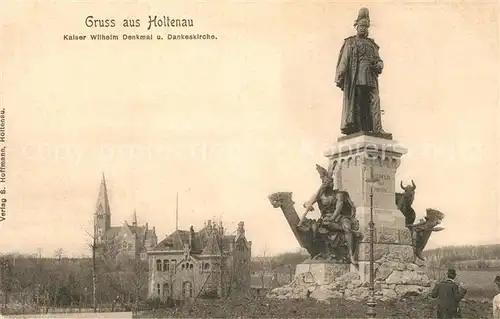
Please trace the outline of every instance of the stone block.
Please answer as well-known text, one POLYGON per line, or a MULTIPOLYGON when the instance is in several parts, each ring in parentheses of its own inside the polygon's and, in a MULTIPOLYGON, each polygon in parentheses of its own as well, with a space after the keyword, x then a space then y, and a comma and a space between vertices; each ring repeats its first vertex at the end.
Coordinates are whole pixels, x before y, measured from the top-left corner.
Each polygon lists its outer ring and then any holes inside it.
POLYGON ((398 296, 403 297, 417 296, 423 294, 427 290, 423 287, 418 285, 398 285, 395 287, 395 291, 398 296))
MULTIPOLYGON (((374 229, 374 243, 390 244, 394 244, 411 245, 412 241, 411 234, 409 230, 405 228, 396 228, 385 226, 381 226, 374 229)), ((368 226, 360 230, 363 236, 362 242, 369 243, 370 241, 370 231, 368 226)))
POLYGON ((392 284, 417 285, 426 287, 429 286, 430 282, 429 278, 425 275, 420 274, 415 271, 405 270, 394 270, 388 277, 385 281, 388 284, 392 284))
POLYGON ((322 262, 320 263, 301 263, 296 266, 295 278, 312 277, 314 282, 321 285, 329 284, 335 281, 335 279, 349 272, 350 268, 350 264, 348 264, 322 262))
POLYGON ((399 244, 399 229, 388 227, 380 226, 382 227, 378 227, 376 231, 376 235, 377 235, 375 239, 377 243, 399 244))
MULTIPOLYGON (((412 262, 414 258, 413 248, 411 245, 393 244, 387 244, 376 243, 374 246, 374 260, 376 261, 380 259, 385 255, 390 254, 394 259, 408 262, 412 262)), ((370 261, 370 244, 366 242, 362 242, 359 247, 358 261, 370 261)))
MULTIPOLYGON (((374 208, 373 213, 373 220, 375 224, 375 230, 381 227, 385 227, 397 229, 405 229, 405 217, 399 210, 395 209, 380 209, 374 208)), ((360 229, 369 228, 370 216, 370 206, 357 206, 357 202, 354 202, 356 206, 356 217, 359 221, 360 225, 360 229)))
POLYGON ((412 245, 413 243, 412 234, 409 229, 405 228, 399 230, 399 238, 400 244, 408 245, 412 245))
POLYGON ((389 245, 389 254, 393 256, 394 256, 395 259, 400 260, 406 262, 413 262, 415 258, 414 257, 414 250, 412 246, 408 245, 389 245))
MULTIPOLYGON (((370 261, 370 244, 366 242, 362 242, 359 246, 359 251, 358 260, 361 261, 370 261)), ((374 251, 373 249, 374 260, 377 260, 381 258, 385 255, 389 253, 389 244, 374 244, 374 251)))
MULTIPOLYGON (((357 272, 359 276, 359 280, 364 283, 371 281, 370 280, 370 266, 369 262, 365 261, 359 261, 358 263, 358 267, 354 269, 351 269, 352 272, 357 272)), ((351 267, 354 268, 354 267, 355 266, 351 267)))

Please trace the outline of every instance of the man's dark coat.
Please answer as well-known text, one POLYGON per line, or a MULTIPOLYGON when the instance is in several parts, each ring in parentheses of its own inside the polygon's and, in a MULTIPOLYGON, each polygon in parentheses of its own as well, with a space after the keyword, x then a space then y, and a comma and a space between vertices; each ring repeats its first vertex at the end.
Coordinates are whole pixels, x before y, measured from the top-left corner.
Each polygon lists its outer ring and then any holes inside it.
POLYGON ((461 299, 465 296, 467 292, 465 288, 460 288, 453 280, 448 278, 436 284, 433 289, 431 293, 431 298, 438 298, 437 309, 439 318, 457 318, 458 314, 459 303, 461 299))

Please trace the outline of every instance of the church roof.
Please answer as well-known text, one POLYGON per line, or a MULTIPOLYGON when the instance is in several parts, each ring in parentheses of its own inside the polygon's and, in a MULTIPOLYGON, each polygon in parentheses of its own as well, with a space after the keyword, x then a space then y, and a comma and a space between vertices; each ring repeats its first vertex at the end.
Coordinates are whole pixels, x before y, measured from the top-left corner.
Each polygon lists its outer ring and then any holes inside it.
POLYGON ((108 229, 104 235, 105 238, 109 240, 115 238, 120 232, 122 228, 122 227, 118 226, 120 227, 112 227, 108 229))
POLYGON ((141 226, 133 226, 126 224, 126 225, 132 234, 137 235, 139 237, 143 236, 145 231, 145 227, 141 226))
POLYGON ((114 238, 119 235, 119 234, 124 228, 128 228, 133 235, 137 234, 137 236, 141 239, 147 240, 150 239, 155 236, 155 232, 154 229, 148 229, 147 230, 145 226, 132 226, 125 224, 126 225, 112 227, 108 229, 104 236, 105 236, 106 239, 110 239, 114 238))

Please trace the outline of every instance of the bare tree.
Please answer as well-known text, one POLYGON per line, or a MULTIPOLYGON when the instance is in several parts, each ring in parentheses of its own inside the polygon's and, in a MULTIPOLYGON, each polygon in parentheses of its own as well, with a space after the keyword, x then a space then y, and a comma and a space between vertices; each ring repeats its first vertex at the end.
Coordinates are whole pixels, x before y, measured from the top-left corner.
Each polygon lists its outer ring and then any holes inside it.
POLYGON ((86 233, 91 237, 91 243, 88 244, 88 248, 91 250, 92 256, 92 300, 93 308, 94 312, 97 312, 97 269, 96 256, 99 245, 98 244, 96 234, 96 229, 94 226, 94 230, 93 234, 86 233))
POLYGON ((272 271, 272 265, 274 260, 274 256, 270 256, 268 246, 267 248, 267 245, 263 247, 262 251, 261 256, 258 257, 259 265, 259 278, 261 282, 262 288, 265 288, 265 278, 271 275, 272 271))
POLYGON ((134 309, 138 309, 138 302, 142 299, 146 292, 148 275, 148 262, 140 260, 138 252, 133 252, 130 254, 123 250, 123 243, 115 239, 102 244, 99 250, 100 272, 102 277, 111 288, 117 293, 125 297, 132 292, 134 301, 134 309))
POLYGON ((55 250, 54 254, 55 258, 59 259, 58 260, 58 261, 62 261, 61 260, 64 256, 64 250, 61 248, 59 248, 55 250))

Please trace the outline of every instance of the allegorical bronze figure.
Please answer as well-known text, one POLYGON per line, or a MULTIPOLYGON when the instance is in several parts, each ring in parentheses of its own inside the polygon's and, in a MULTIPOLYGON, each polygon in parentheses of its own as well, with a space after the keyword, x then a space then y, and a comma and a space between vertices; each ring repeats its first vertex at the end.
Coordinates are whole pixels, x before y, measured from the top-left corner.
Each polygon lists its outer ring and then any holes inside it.
POLYGON ((426 215, 419 223, 408 226, 412 232, 413 240, 414 251, 415 257, 421 260, 425 261, 425 259, 422 255, 422 253, 427 244, 432 232, 442 231, 444 228, 438 226, 444 218, 444 214, 437 210, 430 208, 426 209, 426 215))
POLYGON ((356 209, 347 192, 335 190, 332 177, 334 166, 327 170, 317 164, 317 168, 322 182, 318 190, 309 201, 304 204, 305 212, 300 220, 294 207, 294 203, 289 192, 274 193, 268 197, 274 208, 280 207, 301 246, 307 250, 313 259, 322 260, 334 260, 344 263, 358 264, 357 257, 362 235, 359 231, 359 222, 356 218, 356 209), (308 212, 312 211, 315 203, 319 206, 320 218, 316 220, 307 218, 308 212))
POLYGON ((384 65, 382 60, 379 55, 379 47, 374 40, 368 37, 368 30, 370 26, 370 20, 368 8, 361 8, 354 24, 357 31, 356 35, 346 38, 339 54, 335 79, 336 85, 343 90, 343 106, 341 126, 341 133, 348 135, 359 132, 374 133, 386 138, 392 138, 391 134, 385 132, 382 128, 378 78, 382 72, 384 65))
POLYGON ((404 192, 395 194, 397 208, 402 212, 405 217, 405 223, 407 226, 413 224, 416 218, 416 214, 412 206, 415 196, 416 185, 412 179, 412 185, 403 186, 403 182, 401 180, 400 185, 404 192))

